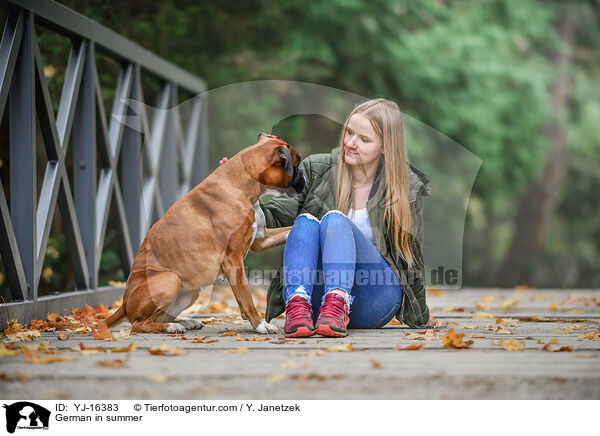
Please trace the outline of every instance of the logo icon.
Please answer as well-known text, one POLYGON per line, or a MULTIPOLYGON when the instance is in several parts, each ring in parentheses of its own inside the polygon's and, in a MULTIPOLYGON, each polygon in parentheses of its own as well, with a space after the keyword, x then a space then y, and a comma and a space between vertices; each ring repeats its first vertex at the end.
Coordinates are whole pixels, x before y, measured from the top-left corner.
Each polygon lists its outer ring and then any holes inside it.
POLYGON ((23 429, 48 429, 51 412, 43 407, 31 402, 22 401, 8 405, 4 404, 3 406, 6 410, 6 428, 9 433, 14 433, 16 428, 23 429))

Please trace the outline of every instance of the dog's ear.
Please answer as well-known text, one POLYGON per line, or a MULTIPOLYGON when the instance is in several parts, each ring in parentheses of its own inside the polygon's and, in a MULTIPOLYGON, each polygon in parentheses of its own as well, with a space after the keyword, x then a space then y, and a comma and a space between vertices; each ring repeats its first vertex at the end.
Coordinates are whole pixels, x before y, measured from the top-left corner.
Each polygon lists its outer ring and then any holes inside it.
POLYGON ((293 176, 293 165, 291 153, 288 147, 280 146, 276 148, 276 152, 288 176, 293 176))
POLYGON ((263 135, 268 135, 268 134, 263 132, 259 132, 257 136, 257 141, 261 141, 260 140, 263 135))

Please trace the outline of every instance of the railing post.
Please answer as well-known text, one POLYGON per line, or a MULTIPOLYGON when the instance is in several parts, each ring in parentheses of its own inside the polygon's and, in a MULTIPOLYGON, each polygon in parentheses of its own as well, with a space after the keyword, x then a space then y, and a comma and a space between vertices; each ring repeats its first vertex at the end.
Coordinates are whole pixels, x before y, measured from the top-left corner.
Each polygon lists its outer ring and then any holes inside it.
POLYGON ((73 183, 74 201, 86 259, 89 278, 89 287, 94 290, 97 286, 95 238, 96 228, 96 185, 97 181, 96 158, 96 122, 94 87, 95 82, 94 55, 95 47, 93 41, 88 46, 85 55, 84 68, 77 101, 72 133, 73 143, 73 183))
POLYGON ((34 58, 32 46, 34 20, 32 12, 26 11, 25 16, 23 35, 9 93, 10 143, 10 209, 13 227, 22 262, 27 285, 26 299, 37 300, 38 276, 36 269, 37 260, 36 251, 36 219, 37 205, 36 164, 36 132, 35 103, 34 58))

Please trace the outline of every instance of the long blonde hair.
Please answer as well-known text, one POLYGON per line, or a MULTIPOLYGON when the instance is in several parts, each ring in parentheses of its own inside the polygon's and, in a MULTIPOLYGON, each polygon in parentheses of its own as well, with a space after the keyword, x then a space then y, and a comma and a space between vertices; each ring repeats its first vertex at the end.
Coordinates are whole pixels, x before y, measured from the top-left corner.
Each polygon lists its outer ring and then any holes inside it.
POLYGON ((370 100, 356 106, 345 121, 340 139, 340 157, 338 163, 336 195, 336 208, 347 214, 352 203, 353 185, 352 174, 349 166, 345 161, 344 139, 350 118, 355 114, 361 114, 369 120, 376 133, 382 141, 384 156, 385 191, 384 220, 387 224, 387 230, 396 252, 406 261, 408 268, 412 268, 416 261, 415 256, 411 248, 411 228, 412 224, 409 201, 409 185, 407 152, 405 144, 402 116, 397 104, 389 100, 380 98, 370 100))

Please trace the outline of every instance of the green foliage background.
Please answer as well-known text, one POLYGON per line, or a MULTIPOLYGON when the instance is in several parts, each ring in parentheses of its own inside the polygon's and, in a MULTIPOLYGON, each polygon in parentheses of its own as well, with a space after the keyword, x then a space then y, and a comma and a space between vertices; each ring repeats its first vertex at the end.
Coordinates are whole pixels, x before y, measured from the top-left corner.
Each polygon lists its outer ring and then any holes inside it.
MULTIPOLYGON (((99 22, 205 80, 209 89, 248 80, 277 79, 311 82, 342 89, 368 97, 382 96, 397 101, 402 110, 453 139, 484 160, 470 199, 465 232, 463 285, 493 286, 514 230, 514 216, 518 198, 538 175, 551 147, 542 131, 555 117, 548 91, 558 76, 550 60, 551 54, 567 49, 556 33, 555 20, 568 13, 574 21, 574 38, 569 69, 570 89, 567 126, 567 169, 555 200, 543 246, 528 269, 527 285, 555 287, 600 287, 600 219, 598 213, 600 130, 600 9, 599 1, 481 0, 426 0, 232 1, 163 0, 159 1, 63 0, 63 4, 99 22)), ((279 127, 294 144, 298 143, 312 153, 337 140, 335 128, 310 118, 285 120, 279 127)), ((250 266, 273 267, 282 252, 275 250, 265 255, 249 257, 250 266)), ((60 44, 52 44, 53 35, 45 35, 49 60, 59 67, 60 44)), ((219 156, 236 153, 235 145, 211 150, 210 170, 216 167, 219 156)), ((115 79, 108 59, 106 68, 97 67, 106 84, 115 79)), ((111 264, 106 268, 107 272, 119 267, 111 264)), ((113 99, 109 88, 106 101, 113 99)))

